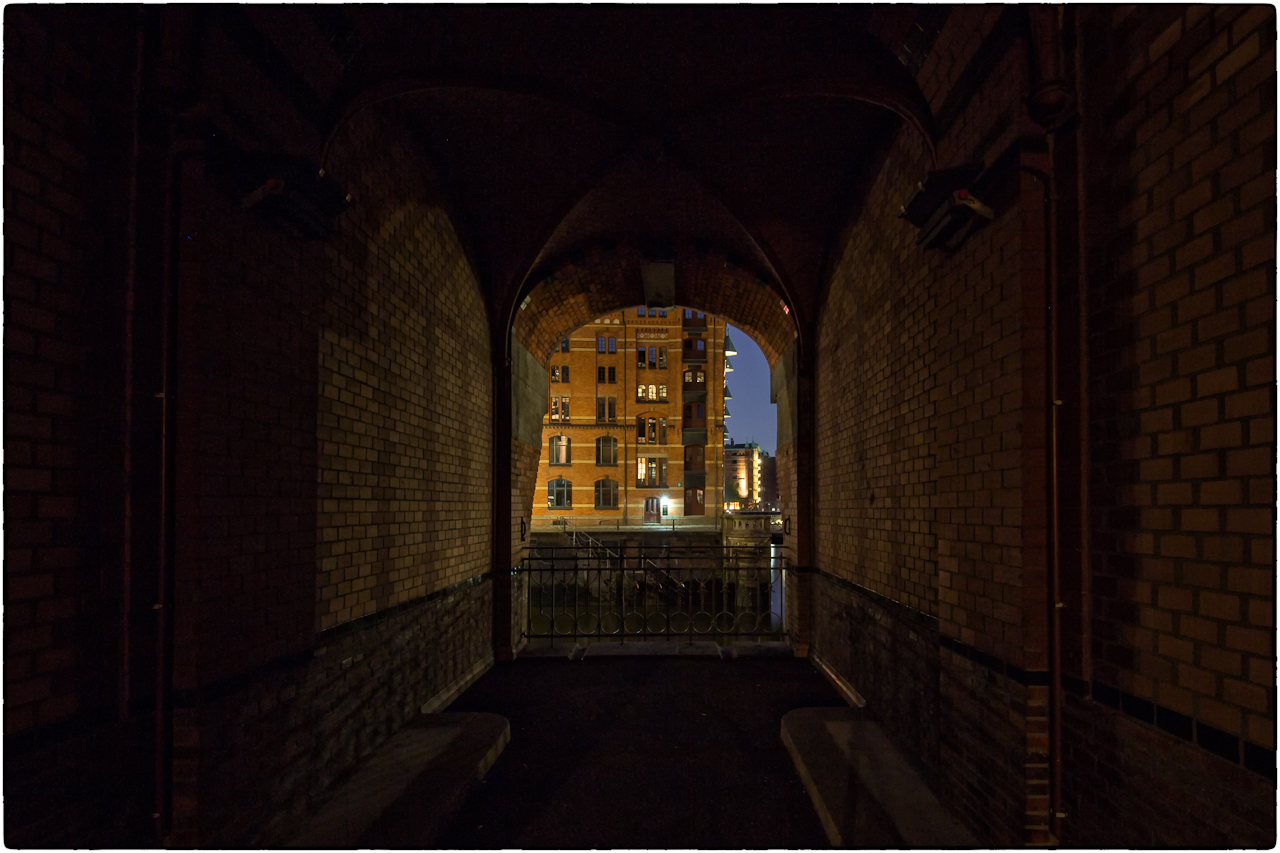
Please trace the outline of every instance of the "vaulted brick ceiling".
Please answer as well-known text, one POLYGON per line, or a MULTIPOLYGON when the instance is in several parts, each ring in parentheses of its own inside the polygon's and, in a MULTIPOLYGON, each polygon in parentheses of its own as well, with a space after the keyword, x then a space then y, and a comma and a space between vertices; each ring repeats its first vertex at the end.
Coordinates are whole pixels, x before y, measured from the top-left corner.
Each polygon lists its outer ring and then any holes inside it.
POLYGON ((452 214, 487 286, 508 305, 537 279, 534 274, 585 244, 625 238, 691 238, 726 253, 777 287, 803 310, 813 307, 829 248, 855 203, 858 185, 876 148, 904 119, 929 134, 930 114, 909 70, 872 31, 901 36, 920 8, 816 7, 559 6, 555 7, 345 6, 343 10, 360 43, 329 95, 332 122, 369 103, 395 97, 436 167, 453 203, 452 214))

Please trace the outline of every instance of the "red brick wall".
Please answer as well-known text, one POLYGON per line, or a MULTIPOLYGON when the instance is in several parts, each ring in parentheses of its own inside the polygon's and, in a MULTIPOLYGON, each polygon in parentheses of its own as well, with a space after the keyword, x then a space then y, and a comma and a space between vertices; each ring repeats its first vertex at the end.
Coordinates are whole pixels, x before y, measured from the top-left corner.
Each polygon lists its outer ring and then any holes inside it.
MULTIPOLYGON (((83 51, 86 27, 69 28, 53 10, 17 8, 4 12, 9 45, 5 60, 4 198, 5 218, 5 395, 5 732, 11 733, 67 718, 83 706, 76 670, 86 662, 75 647, 86 594, 82 572, 94 556, 84 548, 96 506, 85 506, 84 489, 93 459, 85 432, 92 418, 82 398, 91 373, 85 311, 93 309, 92 268, 101 258, 101 242, 94 237, 92 165, 102 166, 102 153, 92 134, 93 64, 83 51)), ((103 50, 119 48, 104 38, 103 50)))
POLYGON ((1097 101, 1090 143, 1097 206, 1112 213, 1098 221, 1090 257, 1094 471, 1093 677, 1269 749, 1275 747, 1273 580, 1274 558, 1274 80, 1274 15, 1270 7, 1192 8, 1154 20, 1118 14, 1087 18, 1088 33, 1139 58, 1120 68, 1095 46, 1085 83, 1097 101))
MULTIPOLYGON (((1124 763, 1146 778, 1164 772, 1162 752, 1214 782, 1202 790, 1194 813, 1175 792, 1159 815, 1163 842, 1193 846, 1274 843, 1274 789, 1253 799, 1251 829, 1205 815, 1231 811, 1236 762, 1274 778, 1275 697, 1274 588, 1275 17, 1271 7, 1171 7, 1150 15, 1117 8, 1083 14, 1086 185, 1091 469, 1092 601, 1084 650, 1093 700, 1079 703, 1082 741, 1068 770, 1083 802, 1097 768, 1124 763)), ((1109 783, 1116 802, 1148 797, 1145 783, 1109 783)), ((1089 826, 1080 823, 1067 837, 1089 839, 1089 826)))
POLYGON ((375 109, 343 129, 329 159, 329 168, 361 189, 359 206, 343 218, 326 282, 320 361, 319 451, 320 455, 318 628, 323 629, 439 589, 489 569, 492 380, 486 307, 446 213, 428 200, 435 194, 429 165, 418 156, 410 139, 375 109))
MULTIPOLYGON (((818 329, 817 436, 816 560, 819 570, 904 606, 926 620, 934 617, 942 639, 960 643, 975 660, 940 648, 939 684, 922 686, 937 704, 938 755, 922 721, 891 712, 900 697, 917 693, 910 668, 862 666, 853 682, 903 743, 936 773, 942 798, 988 843, 1019 844, 1036 839, 1027 827, 1043 822, 1044 773, 1027 764, 1045 764, 1044 711, 1027 705, 1029 687, 1006 674, 1006 667, 1044 669, 1044 643, 1029 643, 1027 625, 1043 626, 1043 582, 1027 596, 1026 547, 1043 529, 1043 492, 1022 492, 1028 471, 1044 465, 1036 447, 1024 448, 1024 438, 1043 426, 1026 420, 1042 403, 1043 391, 1025 390, 1027 359, 1042 367, 1043 325, 1042 197, 1033 181, 1010 172, 991 181, 1001 215, 954 254, 916 247, 917 229, 894 214, 931 165, 923 139, 904 128, 887 154, 840 251, 818 329)), ((1003 52, 940 139, 937 161, 941 167, 972 159, 992 164, 1024 122, 1018 94, 1026 58, 1016 41, 1003 52)), ((971 8, 953 14, 920 74, 938 109, 994 18, 990 9, 971 8)), ((814 628, 819 655, 834 661, 856 608, 818 608, 830 620, 814 628)))

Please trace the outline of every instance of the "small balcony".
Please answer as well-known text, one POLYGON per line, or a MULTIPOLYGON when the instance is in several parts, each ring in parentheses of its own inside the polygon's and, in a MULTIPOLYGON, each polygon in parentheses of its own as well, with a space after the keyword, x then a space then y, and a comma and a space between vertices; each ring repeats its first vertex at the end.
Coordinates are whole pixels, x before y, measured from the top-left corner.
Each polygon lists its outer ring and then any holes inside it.
POLYGON ((703 329, 707 328, 707 319, 705 313, 689 309, 685 309, 682 321, 682 327, 688 329, 703 329))

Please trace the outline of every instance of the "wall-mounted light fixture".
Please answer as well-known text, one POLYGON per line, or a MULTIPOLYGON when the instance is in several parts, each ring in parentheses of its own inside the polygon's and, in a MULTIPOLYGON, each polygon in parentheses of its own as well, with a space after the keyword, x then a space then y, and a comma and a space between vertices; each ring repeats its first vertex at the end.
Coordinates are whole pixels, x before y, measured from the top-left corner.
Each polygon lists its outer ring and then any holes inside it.
POLYGON ((954 251, 977 230, 995 217, 994 211, 974 196, 971 187, 984 169, 981 163, 971 163, 928 173, 924 181, 917 183, 915 190, 900 210, 899 217, 905 219, 920 230, 916 243, 927 249, 944 248, 954 251))

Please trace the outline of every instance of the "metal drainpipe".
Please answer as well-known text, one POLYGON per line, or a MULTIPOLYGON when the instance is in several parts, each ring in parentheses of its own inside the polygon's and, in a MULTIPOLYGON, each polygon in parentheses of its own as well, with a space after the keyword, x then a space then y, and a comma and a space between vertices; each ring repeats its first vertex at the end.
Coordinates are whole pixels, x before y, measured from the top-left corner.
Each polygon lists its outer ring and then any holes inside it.
POLYGON ((161 389, 155 396, 161 401, 161 432, 160 443, 161 465, 159 514, 158 601, 153 607, 157 612, 156 712, 156 832, 162 842, 171 829, 172 805, 171 769, 172 765, 173 691, 173 621, 174 579, 172 560, 175 491, 176 419, 177 376, 176 365, 176 335, 181 246, 182 185, 184 168, 189 161, 203 157, 202 148, 183 148, 174 144, 168 159, 165 220, 165 250, 162 297, 161 366, 161 389))
POLYGON ((1017 165, 1016 169, 1032 176, 1042 188, 1045 235, 1044 242, 1047 327, 1046 353, 1049 377, 1046 383, 1046 404, 1048 423, 1047 495, 1049 503, 1049 547, 1047 571, 1047 606, 1049 626, 1049 699, 1048 703, 1050 784, 1049 799, 1049 829, 1055 845, 1059 840, 1063 813, 1061 809, 1062 768, 1061 755, 1061 621, 1060 567, 1058 440, 1058 410, 1062 403, 1058 396, 1057 368, 1058 354, 1056 305, 1058 294, 1058 278, 1056 266, 1056 196, 1052 174, 1056 147, 1052 130, 1046 136, 1048 144, 1048 170, 1044 171, 1027 165, 1017 165))
POLYGON ((123 506, 122 567, 120 608, 119 663, 121 676, 117 688, 117 713, 120 720, 129 718, 130 687, 132 683, 130 619, 133 566, 132 529, 133 396, 133 341, 138 268, 137 264, 138 204, 139 186, 142 83, 144 70, 145 30, 139 17, 136 45, 133 93, 128 210, 126 230, 126 284, 123 339, 124 398, 123 403, 123 506))
POLYGON ((1048 376, 1045 404, 1047 409, 1048 449, 1046 490, 1049 503, 1049 547, 1047 571, 1047 606, 1049 625, 1049 700, 1048 704, 1050 781, 1049 804, 1050 832, 1056 845, 1060 838, 1061 820, 1066 816, 1061 810, 1061 622, 1059 509, 1058 428, 1057 414, 1062 402, 1058 397, 1057 367, 1058 353, 1056 307, 1058 280, 1055 258, 1057 250, 1055 228, 1057 223, 1056 196, 1052 174, 1056 146, 1052 130, 1046 136, 1048 147, 1048 171, 1023 164, 1008 167, 1032 176, 1040 185, 1042 190, 1045 236, 1044 240, 1047 329, 1046 349, 1048 376))
POLYGON ((1054 843, 1059 843, 1061 836, 1062 809, 1061 656, 1061 612, 1064 605, 1061 600, 1060 567, 1061 563, 1059 457, 1058 446, 1059 436, 1058 413, 1063 402, 1058 395, 1058 314, 1055 310, 1059 303, 1056 229, 1058 222, 1055 179, 1056 136, 1052 130, 1047 134, 1049 171, 1046 187, 1046 283, 1050 308, 1048 317, 1049 379, 1048 383, 1050 448, 1049 468, 1050 528, 1049 594, 1050 644, 1049 724, 1050 728, 1050 830, 1054 843))

